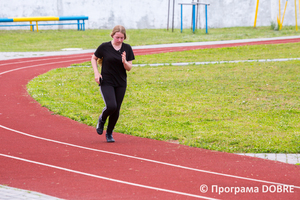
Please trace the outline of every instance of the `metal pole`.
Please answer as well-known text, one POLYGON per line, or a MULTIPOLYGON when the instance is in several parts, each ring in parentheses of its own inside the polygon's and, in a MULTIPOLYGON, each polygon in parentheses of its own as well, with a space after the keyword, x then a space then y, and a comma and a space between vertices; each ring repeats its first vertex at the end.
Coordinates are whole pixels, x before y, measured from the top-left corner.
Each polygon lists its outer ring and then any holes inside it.
POLYGON ((281 23, 281 7, 280 9, 281 5, 280 0, 279 1, 279 16, 277 15, 278 31, 279 29, 280 31, 281 23))
POLYGON ((295 1, 295 21, 296 27, 296 31, 298 31, 297 18, 297 4, 296 0, 295 1))
MULTIPOLYGON (((198 16, 199 8, 199 4, 197 4, 196 18, 196 30, 198 26, 198 16)), ((197 0, 197 3, 199 3, 199 0, 197 0)))
POLYGON ((206 22, 206 35, 208 32, 208 26, 207 13, 207 5, 206 3, 205 8, 206 22))
POLYGON ((256 27, 257 18, 258 8, 259 4, 259 0, 257 0, 256 9, 255 15, 254 28, 256 27))
POLYGON ((279 19, 281 19, 281 4, 280 0, 279 1, 279 19))
POLYGON ((195 13, 196 9, 195 10, 196 6, 196 5, 191 6, 193 7, 193 16, 192 14, 193 20, 192 19, 193 25, 193 33, 195 33, 195 29, 196 23, 195 25, 196 19, 195 15, 196 17, 195 13))
POLYGON ((279 30, 283 29, 282 28, 283 23, 285 14, 286 13, 286 9, 288 1, 289 0, 287 0, 285 4, 284 12, 283 15, 281 23, 281 26, 279 30))
POLYGON ((181 3, 181 34, 183 30, 183 21, 182 23, 183 19, 183 5, 181 3))
POLYGON ((170 7, 170 0, 168 0, 168 11, 167 24, 167 30, 169 30, 169 21, 170 7))
MULTIPOLYGON (((191 25, 191 31, 193 28, 193 18, 194 12, 193 14, 194 10, 192 5, 192 12, 191 25)), ((194 1, 195 0, 192 0, 192 4, 194 1)))
POLYGON ((36 27, 38 33, 38 21, 36 21, 36 27))
POLYGON ((172 23, 172 32, 174 32, 174 16, 175 4, 175 0, 173 0, 173 10, 172 23))

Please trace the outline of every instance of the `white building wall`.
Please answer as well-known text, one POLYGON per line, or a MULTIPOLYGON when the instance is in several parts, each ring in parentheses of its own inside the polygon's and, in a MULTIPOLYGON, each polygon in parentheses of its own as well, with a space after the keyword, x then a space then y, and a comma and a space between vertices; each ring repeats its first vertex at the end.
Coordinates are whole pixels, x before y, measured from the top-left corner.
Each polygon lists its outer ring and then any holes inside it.
MULTIPOLYGON (((163 28, 167 28, 168 8, 168 0, 29 0, 25 1, 15 0, 0 0, 0 18, 15 17, 44 16, 63 16, 84 15, 90 17, 86 24, 86 29, 110 29, 118 24, 124 25, 128 29, 143 29, 147 28, 152 29, 163 28)), ((255 14, 256 4, 257 0, 200 0, 200 2, 209 3, 208 10, 208 28, 214 28, 245 26, 253 26, 255 14)), ((278 5, 279 0, 260 0, 257 22, 257 26, 271 26, 271 21, 275 22, 279 12, 278 5)), ((180 28, 180 5, 177 3, 189 3, 194 0, 170 0, 171 6, 169 23, 169 27, 172 28, 172 19, 173 1, 175 2, 174 23, 174 28, 180 28)), ((294 1, 289 0, 288 3, 283 25, 295 25, 295 8, 294 1)), ((183 5, 183 25, 185 29, 191 27, 191 16, 192 6, 183 5)), ((199 22, 198 27, 205 28, 205 17, 204 6, 199 6, 199 22)), ((46 26, 42 29, 65 28, 72 28, 69 26, 62 26, 58 27, 52 26, 46 26)), ((281 0, 281 15, 283 15, 285 0, 281 0)), ((298 9, 298 21, 300 21, 300 15, 298 9)), ((28 27, 17 27, 19 28, 28 29, 28 27)), ((2 26, 0 29, 4 29, 2 26)))

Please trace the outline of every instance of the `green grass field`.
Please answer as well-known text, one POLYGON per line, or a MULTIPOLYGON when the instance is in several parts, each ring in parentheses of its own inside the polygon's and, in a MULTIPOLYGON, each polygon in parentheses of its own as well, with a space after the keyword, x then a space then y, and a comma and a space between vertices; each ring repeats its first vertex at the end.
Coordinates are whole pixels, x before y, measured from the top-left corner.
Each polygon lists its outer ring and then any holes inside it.
MULTIPOLYGON (((128 74, 128 87, 125 99, 122 106, 120 118, 115 130, 117 132, 143 137, 174 142, 196 147, 226 152, 287 153, 300 153, 300 106, 299 102, 300 90, 300 61, 235 63, 201 65, 173 66, 168 63, 241 60, 249 60, 283 58, 299 58, 300 43, 293 44, 263 45, 197 50, 140 56, 136 56, 135 64, 167 63, 159 67, 134 67, 128 74)), ((72 65, 72 67, 53 70, 34 79, 27 85, 28 91, 41 105, 48 108, 57 114, 62 115, 94 127, 99 115, 104 106, 98 87, 94 80, 93 72, 89 62, 72 65)), ((38 33, 27 31, 8 31, 0 30, 0 51, 4 52, 31 51, 57 51, 64 48, 73 48, 94 49, 103 42, 110 40, 110 30, 88 30, 84 31, 70 30, 42 30, 38 33)), ((205 30, 199 30, 194 34, 187 28, 182 34, 177 28, 175 32, 159 29, 127 30, 128 38, 125 42, 133 46, 153 44, 208 41, 274 37, 300 35, 293 27, 284 27, 282 31, 275 31, 268 27, 238 27, 236 28, 209 29, 209 34, 205 34, 205 30)))
MULTIPOLYGON (((119 121, 115 131, 138 136, 162 140, 173 141, 192 146, 221 151, 232 152, 258 152, 295 153, 300 151, 299 116, 300 112, 299 99, 299 86, 300 78, 298 72, 299 61, 289 61, 291 62, 262 63, 222 64, 198 66, 175 66, 133 68, 128 77, 129 85, 119 121)), ((97 86, 93 81, 93 73, 91 67, 72 67, 64 69, 57 69, 40 76, 29 83, 28 88, 31 95, 43 105, 56 113, 95 127, 97 118, 104 105, 97 86)))
MULTIPOLYGON (((102 42, 111 40, 110 35, 111 30, 89 30, 84 31, 70 30, 43 30, 40 28, 39 32, 32 32, 28 30, 19 31, 15 31, 0 30, 0 52, 49 51, 57 51, 66 48, 73 48, 94 49, 98 47, 102 42)), ((211 41, 244 39, 255 38, 263 38, 300 35, 300 31, 297 32, 293 26, 286 26, 280 31, 275 31, 268 27, 259 27, 255 28, 249 27, 221 28, 223 29, 209 29, 209 33, 205 35, 205 30, 197 30, 194 35, 190 29, 185 29, 182 34, 178 28, 173 31, 164 29, 131 29, 127 30, 128 39, 125 42, 133 46, 156 44, 191 42, 211 41)))
MULTIPOLYGON (((300 153, 300 106, 299 102, 300 86, 299 61, 289 61, 287 62, 262 62, 177 66, 168 65, 157 67, 134 67, 128 74, 128 87, 125 99, 122 106, 120 118, 115 130, 117 132, 143 137, 179 143, 195 147, 227 152, 286 153, 300 153)), ((62 69, 55 69, 34 79, 27 85, 29 93, 44 106, 48 108, 57 114, 62 115, 94 127, 99 115, 104 106, 97 84, 94 81, 93 72, 88 61, 87 63, 75 64, 71 67, 62 69)), ((145 64, 158 63, 208 61, 289 58, 299 57, 300 44, 293 44, 264 45, 211 49, 207 49, 140 56, 136 56, 135 63, 145 64)))

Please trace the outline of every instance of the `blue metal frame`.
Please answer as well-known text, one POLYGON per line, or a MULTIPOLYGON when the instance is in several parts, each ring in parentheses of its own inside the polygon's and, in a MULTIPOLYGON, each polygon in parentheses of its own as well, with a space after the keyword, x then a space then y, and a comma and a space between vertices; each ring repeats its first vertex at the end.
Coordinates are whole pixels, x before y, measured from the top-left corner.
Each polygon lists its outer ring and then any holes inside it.
POLYGON ((208 10, 207 7, 208 6, 206 3, 205 7, 205 11, 206 21, 206 35, 208 32, 208 23, 207 10, 208 10))
POLYGON ((181 3, 181 32, 182 34, 183 26, 183 5, 181 3))
POLYGON ((208 32, 208 26, 207 11, 207 9, 208 11, 207 6, 211 4, 209 4, 196 2, 191 2, 193 3, 179 3, 181 6, 181 34, 183 30, 183 5, 190 5, 194 6, 192 8, 192 19, 193 29, 193 33, 195 33, 196 21, 196 7, 197 3, 199 5, 205 5, 205 9, 206 25, 206 35, 208 32))
POLYGON ((195 32, 196 22, 196 16, 195 12, 196 14, 195 7, 197 6, 193 5, 192 8, 193 6, 192 11, 192 15, 193 23, 192 21, 193 25, 193 34, 195 32))

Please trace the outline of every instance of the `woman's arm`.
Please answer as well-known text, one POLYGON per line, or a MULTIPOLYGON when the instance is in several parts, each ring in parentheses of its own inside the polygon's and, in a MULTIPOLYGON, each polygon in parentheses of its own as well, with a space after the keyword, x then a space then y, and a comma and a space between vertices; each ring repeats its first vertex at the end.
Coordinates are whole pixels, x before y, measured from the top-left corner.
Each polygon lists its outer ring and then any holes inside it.
POLYGON ((127 61, 126 58, 126 53, 125 50, 122 54, 122 60, 124 67, 127 71, 130 71, 132 67, 132 61, 127 61))
POLYGON ((96 81, 99 85, 100 83, 99 78, 102 77, 98 70, 97 61, 98 58, 93 54, 91 59, 91 63, 94 71, 95 79, 95 83, 96 81))

